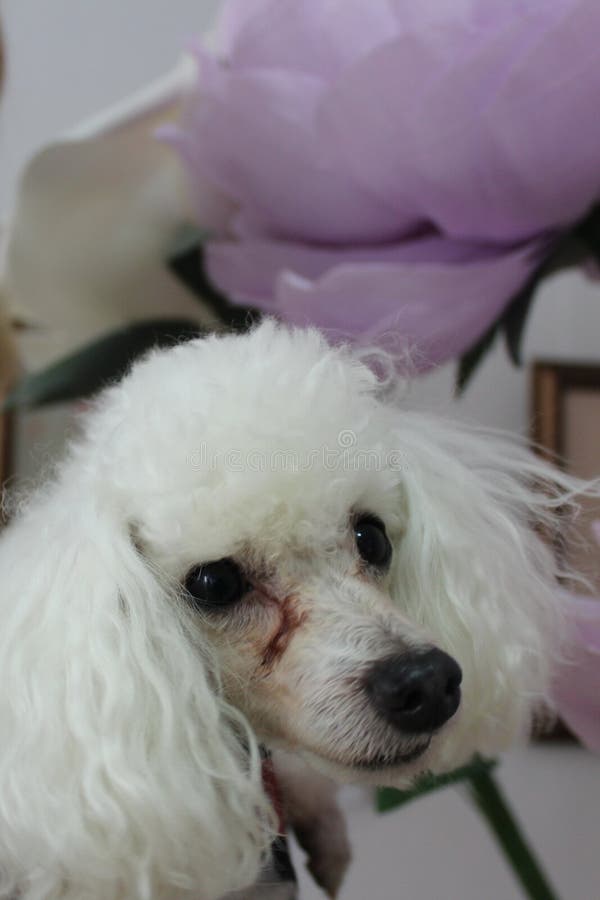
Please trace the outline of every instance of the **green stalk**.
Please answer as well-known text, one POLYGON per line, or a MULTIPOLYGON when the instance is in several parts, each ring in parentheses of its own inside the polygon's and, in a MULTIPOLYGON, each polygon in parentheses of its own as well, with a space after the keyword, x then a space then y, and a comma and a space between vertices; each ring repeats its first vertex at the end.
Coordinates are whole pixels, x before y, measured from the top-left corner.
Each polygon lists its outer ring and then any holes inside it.
POLYGON ((510 810, 504 797, 489 768, 482 767, 469 775, 468 779, 476 804, 486 820, 489 827, 500 844, 516 878, 521 884, 529 900, 560 900, 550 885, 510 810))

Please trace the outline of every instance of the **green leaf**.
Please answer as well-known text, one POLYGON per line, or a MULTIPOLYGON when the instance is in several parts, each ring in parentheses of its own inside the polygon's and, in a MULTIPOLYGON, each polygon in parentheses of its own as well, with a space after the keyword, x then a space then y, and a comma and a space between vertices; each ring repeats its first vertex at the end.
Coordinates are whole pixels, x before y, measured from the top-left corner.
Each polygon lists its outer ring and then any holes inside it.
POLYGON ((172 254, 168 259, 168 267, 181 283, 201 302, 207 304, 224 324, 233 330, 240 331, 247 330, 260 316, 258 310, 233 304, 217 289, 208 276, 205 263, 205 253, 202 233, 193 229, 187 229, 180 233, 172 254))
POLYGON ((190 251, 196 249, 211 237, 210 233, 202 230, 193 224, 187 223, 177 229, 171 246, 167 254, 168 260, 175 260, 180 256, 184 255, 190 251))
POLYGON ((597 263, 600 263, 600 203, 590 210, 588 214, 577 224, 573 230, 574 236, 584 244, 589 254, 591 254, 597 263))
POLYGON ((175 344, 182 339, 198 336, 200 329, 196 322, 183 319, 157 319, 136 323, 111 333, 85 346, 41 371, 25 376, 5 399, 4 408, 37 407, 49 404, 80 399, 89 396, 123 375, 136 358, 153 347, 175 344))
POLYGON ((482 769, 472 774, 468 780, 473 799, 504 854, 517 880, 521 885, 528 900, 559 900, 559 899, 511 809, 501 789, 490 772, 482 769))
POLYGON ((505 338, 507 351, 511 360, 515 366, 520 366, 522 362, 522 344, 525 327, 540 279, 536 277, 529 280, 510 305, 501 322, 505 338))
POLYGON ((555 272, 581 264, 591 256, 600 264, 600 204, 592 208, 583 219, 557 239, 550 240, 547 252, 532 275, 509 302, 505 310, 499 318, 473 347, 462 356, 457 370, 456 387, 457 394, 462 393, 491 347, 498 332, 503 332, 508 353, 514 365, 521 365, 521 348, 525 328, 538 288, 544 279, 555 272))
POLYGON ((517 293, 498 322, 503 330, 508 354, 512 362, 519 367, 522 363, 521 348, 525 328, 538 288, 543 280, 556 272, 579 265, 589 256, 589 250, 579 232, 585 223, 581 223, 576 228, 571 230, 550 245, 549 252, 525 284, 517 293))
POLYGON ((471 763, 443 775, 435 775, 427 773, 419 778, 412 789, 402 791, 392 788, 379 788, 376 795, 376 808, 378 812, 382 813, 397 809, 423 796, 446 787, 470 780, 480 775, 484 772, 489 772, 496 767, 497 761, 476 756, 471 763))
POLYGON ((499 330, 499 322, 495 322, 473 347, 463 354, 459 362, 456 377, 456 394, 459 395, 464 392, 466 387, 472 378, 475 372, 492 346, 499 330))
POLYGON ((559 900, 537 859, 492 773, 498 761, 475 756, 471 763, 445 775, 435 776, 428 774, 419 779, 412 790, 400 791, 388 788, 380 789, 377 793, 377 810, 381 813, 400 808, 410 802, 434 791, 453 785, 464 783, 498 843, 519 882, 530 900, 559 900))

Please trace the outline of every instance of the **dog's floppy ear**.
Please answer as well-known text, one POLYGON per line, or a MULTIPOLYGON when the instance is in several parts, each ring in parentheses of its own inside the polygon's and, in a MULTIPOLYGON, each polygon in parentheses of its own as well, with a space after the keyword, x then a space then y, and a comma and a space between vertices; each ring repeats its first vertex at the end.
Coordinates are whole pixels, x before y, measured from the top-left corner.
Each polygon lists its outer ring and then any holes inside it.
POLYGON ((582 492, 598 496, 598 486, 585 484, 544 462, 515 437, 453 423, 412 411, 402 415, 402 428, 393 433, 403 461, 401 480, 406 509, 406 525, 394 559, 393 592, 403 610, 459 661, 463 672, 462 724, 454 728, 440 748, 455 764, 475 751, 495 753, 527 728, 535 708, 548 701, 553 674, 564 634, 564 611, 557 583, 566 573, 546 537, 566 525, 565 511, 582 492))
POLYGON ((176 592, 161 582, 136 549, 125 520, 109 497, 76 483, 56 485, 32 503, 0 541, 0 897, 18 895, 23 900, 59 897, 63 900, 174 897, 215 898, 254 880, 268 836, 269 808, 262 789, 257 745, 241 717, 219 697, 218 677, 208 649, 186 620, 186 611, 176 592))

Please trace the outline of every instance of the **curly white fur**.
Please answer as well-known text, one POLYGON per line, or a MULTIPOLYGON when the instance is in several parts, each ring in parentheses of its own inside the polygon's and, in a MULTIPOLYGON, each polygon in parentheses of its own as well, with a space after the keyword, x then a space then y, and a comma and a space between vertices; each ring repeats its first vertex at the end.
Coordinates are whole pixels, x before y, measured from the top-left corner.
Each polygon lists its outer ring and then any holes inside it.
POLYGON ((508 438, 485 434, 400 408, 383 396, 375 376, 346 347, 330 348, 315 331, 287 330, 268 321, 244 337, 211 337, 148 355, 122 383, 103 393, 86 419, 84 434, 49 484, 32 497, 0 541, 0 895, 28 900, 165 900, 179 897, 212 900, 253 882, 276 825, 261 783, 258 742, 295 751, 336 779, 401 784, 425 768, 442 770, 465 761, 474 751, 493 753, 526 729, 534 705, 545 698, 561 631, 555 560, 534 529, 551 523, 578 486, 508 438), (464 671, 462 708, 412 765, 392 764, 399 751, 415 744, 380 721, 356 683, 365 667, 396 648, 435 644, 454 656, 464 671), (253 602, 218 618, 192 609, 180 585, 190 566, 233 555, 253 578, 253 602), (358 567, 349 523, 356 510, 376 513, 385 523, 395 552, 385 578, 371 579, 358 567), (362 764, 384 755, 390 762, 374 771, 362 764))

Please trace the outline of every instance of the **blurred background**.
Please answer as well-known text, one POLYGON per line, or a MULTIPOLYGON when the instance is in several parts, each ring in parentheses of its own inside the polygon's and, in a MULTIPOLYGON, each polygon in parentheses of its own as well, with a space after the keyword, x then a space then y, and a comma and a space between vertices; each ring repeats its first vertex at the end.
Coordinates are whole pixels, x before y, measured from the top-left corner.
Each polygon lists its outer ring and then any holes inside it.
MULTIPOLYGON (((102 0, 101 4, 74 0, 4 0, 0 4, 6 50, 6 77, 0 115, 0 234, 5 235, 16 205, 20 177, 34 155, 66 134, 103 134, 107 123, 136 121, 135 105, 161 93, 164 77, 175 69, 190 35, 209 31, 219 0, 102 0), (157 92, 147 88, 158 81, 157 92)), ((551 449, 566 454, 573 471, 586 476, 600 474, 600 285, 574 269, 546 280, 530 316, 523 344, 524 366, 514 368, 500 343, 492 350, 460 399, 454 396, 455 363, 448 363, 414 381, 409 402, 543 440, 551 449), (534 365, 539 362, 537 389, 533 382, 534 365)), ((451 788, 393 814, 375 815, 370 792, 344 788, 343 801, 349 815, 356 860, 341 895, 344 900, 517 900, 521 895, 496 847, 465 796, 451 788)), ((564 900, 590 900, 600 897, 600 761, 574 743, 551 742, 509 753, 499 778, 564 900)), ((48 282, 48 304, 45 309, 39 279, 35 282, 36 302, 29 303, 26 273, 49 253, 46 244, 54 239, 52 224, 69 215, 69 207, 52 206, 53 184, 67 180, 62 167, 47 157, 34 173, 45 193, 45 219, 26 244, 28 256, 19 262, 21 283, 5 289, 8 314, 14 324, 18 363, 7 348, 4 384, 22 367, 32 370, 71 350, 84 338, 128 320, 129 310, 117 302, 79 314, 76 297, 54 290, 48 282)), ((76 412, 72 403, 14 415, 10 423, 8 473, 12 479, 36 479, 61 449, 76 412)), ((295 850, 306 899, 322 896, 305 876, 299 852, 295 850)), ((63 247, 63 256, 52 264, 60 271, 73 265, 63 247)), ((186 309, 176 287, 172 285, 174 311, 186 309)), ((180 190, 175 174, 165 190, 180 190)), ((177 83, 185 81, 184 69, 178 68, 177 83)))

